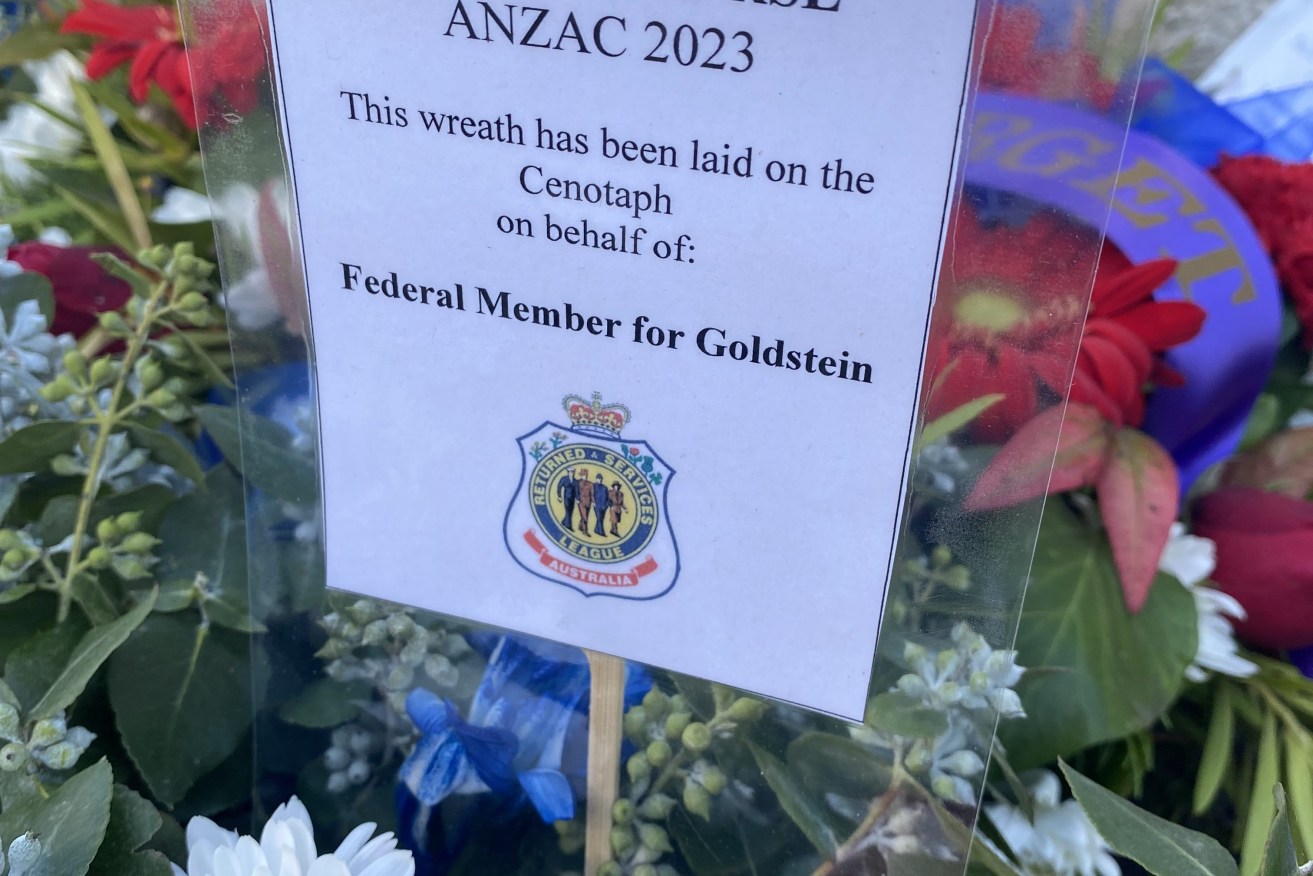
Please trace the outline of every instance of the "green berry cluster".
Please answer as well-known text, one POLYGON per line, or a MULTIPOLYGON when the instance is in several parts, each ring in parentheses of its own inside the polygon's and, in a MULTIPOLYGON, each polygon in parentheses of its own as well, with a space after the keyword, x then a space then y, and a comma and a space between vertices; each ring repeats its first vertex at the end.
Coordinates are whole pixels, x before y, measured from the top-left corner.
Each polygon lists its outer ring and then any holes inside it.
POLYGON ((30 774, 38 773, 43 767, 57 771, 72 769, 96 736, 82 727, 69 728, 63 711, 52 717, 35 721, 24 727, 18 708, 12 703, 0 701, 0 738, 7 742, 0 750, 0 771, 13 772, 25 769, 30 774))
POLYGON ((420 673, 438 687, 454 688, 461 677, 456 663, 472 651, 462 635, 439 627, 431 628, 417 622, 409 610, 363 597, 342 610, 326 614, 320 622, 330 637, 316 655, 327 661, 325 672, 339 682, 367 681, 377 690, 395 713, 404 714, 406 696, 419 680, 420 673))
POLYGON ((42 543, 27 530, 0 529, 0 585, 8 585, 20 581, 26 572, 43 557, 42 543))
POLYGON ((159 543, 158 539, 140 530, 143 515, 139 512, 129 512, 101 520, 95 527, 97 544, 86 552, 86 565, 93 570, 111 569, 126 581, 148 577, 150 567, 157 562, 152 552, 159 543))
POLYGON ((954 554, 950 548, 941 544, 933 547, 928 555, 920 556, 902 563, 900 579, 902 587, 891 603, 891 616, 897 623, 917 625, 942 588, 956 593, 965 593, 973 587, 971 572, 967 566, 955 562, 954 554))
POLYGON ((676 806, 709 821, 713 799, 725 791, 730 781, 714 760, 713 742, 733 735, 742 725, 757 721, 767 709, 765 703, 746 697, 737 697, 726 688, 715 688, 716 713, 707 721, 700 720, 683 694, 669 695, 654 686, 641 703, 629 709, 624 716, 624 736, 639 749, 624 764, 628 781, 623 797, 614 804, 611 843, 613 860, 599 871, 599 876, 672 876, 677 872, 661 859, 673 850, 664 823, 676 806))

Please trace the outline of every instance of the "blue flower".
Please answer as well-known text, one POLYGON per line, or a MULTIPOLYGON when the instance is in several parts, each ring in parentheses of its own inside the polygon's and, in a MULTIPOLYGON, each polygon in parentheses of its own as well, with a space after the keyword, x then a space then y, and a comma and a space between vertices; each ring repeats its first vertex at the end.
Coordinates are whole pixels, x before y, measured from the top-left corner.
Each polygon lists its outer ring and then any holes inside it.
MULTIPOLYGON (((479 795, 504 818, 516 812, 526 798, 544 822, 570 820, 575 814, 575 786, 583 786, 587 729, 587 710, 590 675, 586 658, 580 650, 547 642, 505 636, 493 641, 487 668, 465 718, 454 704, 425 689, 414 689, 406 700, 407 710, 422 736, 401 768, 398 798, 403 833, 422 857, 458 852, 460 831, 436 818, 436 806, 451 798, 472 798, 479 795)), ((631 666, 626 685, 626 704, 638 702, 652 684, 648 674, 631 666)))

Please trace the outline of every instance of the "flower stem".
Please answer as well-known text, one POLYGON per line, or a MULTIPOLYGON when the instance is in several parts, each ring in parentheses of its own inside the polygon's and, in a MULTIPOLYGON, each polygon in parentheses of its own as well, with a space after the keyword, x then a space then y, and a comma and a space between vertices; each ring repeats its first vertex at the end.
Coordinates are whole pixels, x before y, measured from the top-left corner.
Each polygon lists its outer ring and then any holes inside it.
POLYGON ((144 303, 139 321, 125 351, 118 376, 113 387, 109 403, 103 412, 96 417, 96 437, 89 457, 87 473, 83 483, 68 561, 63 578, 59 582, 58 621, 63 622, 68 616, 72 599, 73 582, 79 573, 92 508, 99 490, 108 442, 114 428, 120 422, 123 412, 119 410, 134 365, 150 335, 152 325, 158 315, 155 310, 168 291, 168 281, 157 283, 144 303))

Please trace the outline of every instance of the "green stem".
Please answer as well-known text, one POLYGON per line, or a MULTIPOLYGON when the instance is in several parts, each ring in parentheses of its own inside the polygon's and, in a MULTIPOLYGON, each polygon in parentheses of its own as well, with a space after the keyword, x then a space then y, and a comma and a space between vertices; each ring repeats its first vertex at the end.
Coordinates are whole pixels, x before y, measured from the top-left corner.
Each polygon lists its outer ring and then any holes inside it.
POLYGON ((151 333, 151 327, 158 315, 154 311, 168 291, 169 283, 163 282, 155 286, 146 300, 137 326, 124 355, 121 368, 112 390, 110 401, 102 415, 97 417, 97 434, 89 458, 88 470, 82 486, 71 548, 65 574, 59 582, 59 598, 58 621, 63 622, 67 617, 71 606, 73 582, 79 572, 91 511, 100 486, 101 472, 109 439, 122 414, 119 410, 133 367, 151 333))

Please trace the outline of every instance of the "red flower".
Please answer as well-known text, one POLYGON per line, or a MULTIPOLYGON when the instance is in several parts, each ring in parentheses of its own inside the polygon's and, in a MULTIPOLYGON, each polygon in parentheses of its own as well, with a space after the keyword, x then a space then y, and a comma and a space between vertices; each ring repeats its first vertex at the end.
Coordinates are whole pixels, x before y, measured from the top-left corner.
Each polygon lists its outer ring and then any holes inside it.
POLYGON ((974 422, 974 432, 984 440, 1003 440, 1036 415, 1045 387, 1054 400, 1066 393, 1069 362, 1060 352, 1072 343, 1081 318, 1082 285, 1091 270, 1086 253, 1095 243, 1091 233, 1045 211, 1037 214, 1020 227, 984 224, 968 205, 954 222, 954 245, 945 266, 939 290, 949 322, 933 326, 928 372, 929 418, 933 419, 982 396, 999 393, 1005 397, 974 422))
POLYGON ((1313 645, 1313 503, 1248 487, 1224 487, 1197 502, 1192 527, 1197 534, 1212 540, 1217 544, 1217 566, 1213 578, 1221 588, 1240 602, 1248 614, 1248 620, 1237 624, 1238 635, 1254 644, 1273 649, 1290 649, 1313 645))
POLYGON ((1292 300, 1305 331, 1305 345, 1313 348, 1313 163, 1289 164, 1263 156, 1249 156, 1240 158, 1224 158, 1214 172, 1216 179, 1231 193, 1248 215, 1273 259, 1279 276, 1292 300))
POLYGON ((36 242, 11 245, 7 257, 26 270, 44 275, 51 283, 56 305, 56 314, 51 334, 71 333, 79 337, 96 325, 96 314, 118 309, 128 302, 131 294, 129 286, 123 281, 110 275, 90 257, 93 253, 110 252, 125 258, 124 253, 115 248, 78 246, 62 247, 36 242))
POLYGON ((1038 213, 1019 229, 985 226, 969 208, 959 217, 953 250, 941 284, 941 294, 951 305, 952 325, 935 327, 931 359, 928 416, 932 419, 984 395, 1001 394, 1005 397, 974 423, 975 435, 986 440, 1003 440, 1036 415, 1045 396, 1054 401, 1069 393, 1072 401, 1094 405, 1114 425, 1138 426, 1144 419, 1144 393, 1150 384, 1180 385, 1181 377, 1162 365, 1158 354, 1195 336, 1202 326, 1204 310, 1187 302, 1158 303, 1151 293, 1173 274, 1175 262, 1157 261, 1134 267, 1115 249, 1105 246, 1072 386, 1068 387, 1068 351, 1084 313, 1084 285, 1091 271, 1089 251, 1096 245, 1093 233, 1048 213, 1038 213))
POLYGON ((1174 260, 1161 259, 1133 267, 1119 252, 1107 247, 1094 285, 1092 305, 1082 340, 1070 400, 1092 405, 1116 425, 1140 426, 1145 416, 1145 389, 1151 385, 1180 386, 1185 379, 1161 361, 1159 354, 1198 335, 1206 315, 1202 308, 1191 302, 1155 302, 1151 294, 1171 277, 1178 266, 1174 260))
POLYGON ((248 113, 255 107, 263 90, 261 79, 267 68, 266 39, 267 27, 267 11, 263 4, 240 3, 233 0, 221 0, 197 10, 196 26, 203 40, 193 46, 194 87, 198 104, 207 120, 220 120, 225 112, 248 113))
POLYGON ((1037 9, 1024 5, 1006 5, 996 3, 989 24, 981 33, 984 37, 981 82, 985 88, 1053 100, 1077 100, 1104 112, 1110 108, 1118 93, 1118 84, 1104 77, 1099 56, 1078 46, 1085 33, 1085 22, 1080 15, 1075 18, 1068 41, 1075 47, 1043 49, 1038 45, 1043 17, 1037 9))
POLYGON ((152 81, 169 97, 182 120, 192 128, 196 128, 196 114, 187 59, 175 14, 164 6, 150 5, 121 7, 98 0, 83 0, 82 8, 68 15, 60 32, 86 34, 102 38, 93 49, 86 64, 87 76, 94 80, 102 78, 118 67, 130 62, 129 89, 131 97, 138 103, 146 101, 152 81))

